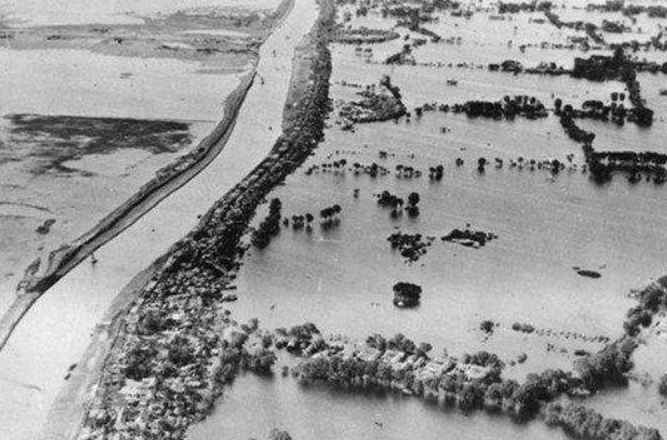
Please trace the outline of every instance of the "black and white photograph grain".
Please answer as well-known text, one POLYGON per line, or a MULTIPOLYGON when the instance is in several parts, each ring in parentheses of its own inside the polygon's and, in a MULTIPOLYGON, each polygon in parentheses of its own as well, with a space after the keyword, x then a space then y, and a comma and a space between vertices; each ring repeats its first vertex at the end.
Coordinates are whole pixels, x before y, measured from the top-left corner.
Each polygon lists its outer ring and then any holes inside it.
POLYGON ((662 440, 667 437, 667 0, 0 0, 0 440, 662 440))

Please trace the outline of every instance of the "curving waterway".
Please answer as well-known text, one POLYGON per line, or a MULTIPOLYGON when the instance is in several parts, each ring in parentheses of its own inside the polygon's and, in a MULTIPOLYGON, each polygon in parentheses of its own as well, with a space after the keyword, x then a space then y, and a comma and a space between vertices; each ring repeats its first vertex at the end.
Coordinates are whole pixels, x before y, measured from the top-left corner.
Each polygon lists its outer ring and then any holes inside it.
POLYGON ((203 171, 134 224, 96 252, 97 265, 86 261, 74 269, 45 294, 19 325, 0 357, 0 437, 7 440, 34 438, 39 431, 49 408, 62 385, 69 366, 78 362, 90 339, 90 335, 113 300, 128 282, 195 226, 199 215, 205 213, 213 203, 245 176, 270 150, 281 131, 283 107, 289 86, 295 46, 311 28, 317 16, 317 7, 313 1, 297 0, 292 11, 282 24, 262 46, 257 70, 258 76, 243 104, 234 131, 220 155, 203 171))

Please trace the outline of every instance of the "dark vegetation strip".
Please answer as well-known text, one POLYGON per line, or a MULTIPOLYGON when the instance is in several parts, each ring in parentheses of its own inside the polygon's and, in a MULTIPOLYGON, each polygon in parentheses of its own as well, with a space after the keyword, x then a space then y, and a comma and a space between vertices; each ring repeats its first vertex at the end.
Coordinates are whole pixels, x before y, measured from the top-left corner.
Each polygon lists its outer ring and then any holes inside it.
POLYGON ((608 0, 604 3, 588 3, 586 7, 586 11, 611 12, 619 12, 628 17, 632 17, 639 14, 646 13, 651 18, 667 18, 667 7, 660 5, 647 5, 629 4, 622 0, 608 0))
POLYGON ((358 45, 365 44, 376 44, 397 39, 401 36, 396 32, 391 30, 360 28, 356 29, 341 29, 337 30, 332 38, 338 43, 358 45))
MULTIPOLYGON (((623 172, 628 174, 628 180, 632 183, 640 182, 642 173, 657 184, 664 184, 667 180, 667 154, 648 151, 643 152, 625 151, 596 151, 593 145, 595 134, 582 129, 576 124, 575 119, 590 119, 613 122, 622 126, 626 121, 632 122, 641 127, 650 127, 654 120, 654 111, 646 107, 637 78, 637 72, 655 65, 634 61, 625 53, 626 49, 618 47, 611 56, 593 55, 588 58, 575 58, 574 68, 569 74, 573 77, 595 81, 618 80, 625 83, 632 108, 626 109, 621 101, 625 100, 625 93, 612 93, 612 102, 606 105, 600 100, 588 100, 583 103, 581 111, 569 104, 563 105, 561 98, 554 101, 554 110, 567 134, 574 141, 581 144, 587 165, 594 180, 599 183, 610 181, 614 172, 623 172)), ((549 114, 544 105, 534 98, 523 96, 510 97, 506 96, 503 101, 482 101, 476 100, 454 105, 429 103, 415 109, 418 118, 425 112, 437 111, 442 112, 464 113, 469 117, 480 117, 513 120, 517 115, 533 119, 545 117, 549 114)), ((517 62, 508 60, 499 65, 489 65, 490 69, 511 72, 521 72, 524 68, 517 62)))
POLYGON ((615 151, 596 151, 593 146, 595 134, 582 129, 575 123, 575 112, 570 104, 561 107, 561 103, 557 100, 555 112, 568 136, 574 141, 581 144, 585 159, 592 177, 598 184, 610 181, 614 172, 623 172, 628 173, 628 180, 632 183, 639 182, 641 172, 652 177, 655 184, 661 185, 667 181, 667 170, 664 166, 667 162, 667 154, 653 152, 615 151))
POLYGON ((4 117, 12 123, 10 134, 19 138, 12 140, 20 142, 27 138, 30 143, 37 142, 39 148, 34 154, 49 161, 48 165, 38 168, 39 172, 55 168, 64 168, 63 162, 80 159, 85 154, 104 154, 127 148, 137 148, 147 150, 154 154, 173 153, 183 146, 190 144, 192 137, 189 133, 190 123, 170 120, 154 120, 127 118, 94 117, 59 115, 13 114, 4 117), (81 144, 79 138, 85 139, 85 149, 81 144))

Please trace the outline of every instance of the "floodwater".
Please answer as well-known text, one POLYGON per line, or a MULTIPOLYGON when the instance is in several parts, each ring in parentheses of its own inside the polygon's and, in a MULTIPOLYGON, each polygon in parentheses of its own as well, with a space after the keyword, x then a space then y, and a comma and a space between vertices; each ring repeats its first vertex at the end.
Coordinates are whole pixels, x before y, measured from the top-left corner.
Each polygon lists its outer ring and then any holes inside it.
MULTIPOLYGON (((355 133, 343 132, 332 122, 316 154, 267 198, 280 197, 284 216, 314 214, 335 203, 343 207, 338 228, 321 230, 316 219, 312 233, 284 228, 264 251, 250 250, 237 280, 239 300, 229 307, 239 322, 257 316, 262 326, 271 329, 311 321, 325 333, 341 334, 362 340, 376 332, 389 336, 399 332, 414 340, 433 343, 436 354, 444 349, 454 355, 484 349, 498 353, 507 363, 526 352, 527 362, 506 367, 506 376, 522 379, 528 373, 556 367, 571 370, 575 349, 598 350, 602 345, 584 341, 568 332, 613 338, 620 336, 626 311, 635 304, 627 295, 665 273, 664 250, 667 245, 667 194, 663 187, 644 182, 633 185, 620 175, 606 185, 597 185, 578 169, 582 162, 581 147, 568 139, 554 116, 539 120, 493 121, 432 112, 417 120, 358 125, 355 133), (348 172, 304 174, 310 166, 345 158, 348 164, 376 162, 392 171, 397 164, 410 165, 425 172, 421 179, 396 179, 393 174, 373 178, 348 172), (426 256, 409 266, 391 249, 386 237, 397 230, 437 237, 426 256), (413 190, 421 194, 420 217, 394 219, 376 204, 374 195, 386 189, 404 198, 413 190), (478 250, 440 241, 440 237, 469 223, 474 228, 500 236, 478 250), (415 282, 423 287, 421 306, 409 311, 393 308, 392 284, 400 281, 415 282), (557 158, 569 167, 554 177, 549 171, 509 169, 507 160, 520 158, 541 160, 557 158), (522 334, 510 330, 513 322, 526 322, 561 335, 522 334), (489 165, 483 174, 476 172, 478 157, 505 159, 502 170, 489 165), (427 181, 428 166, 445 165, 444 179, 435 183, 427 181), (489 318, 500 325, 490 337, 479 331, 480 322, 489 318), (601 279, 591 279, 577 275, 575 267, 600 271, 601 279), (457 169, 453 161, 460 156, 466 165, 457 169), (380 158, 379 151, 389 152, 386 159, 380 158)), ((434 416, 433 409, 411 401, 353 395, 343 397, 327 389, 301 389, 289 379, 243 377, 229 390, 212 416, 190 431, 190 440, 211 440, 221 435, 237 439, 265 437, 271 428, 287 429, 295 438, 382 437, 428 438, 432 435, 466 438, 557 438, 557 431, 519 431, 509 422, 481 416, 472 421, 457 413, 434 416), (396 430, 374 431, 376 417, 398 422, 396 430), (401 423, 408 414, 415 422, 401 423)), ((560 77, 500 74, 481 69, 437 68, 422 66, 385 66, 376 62, 364 63, 351 46, 333 46, 332 99, 347 100, 358 90, 340 84, 372 84, 388 73, 399 88, 409 109, 425 103, 455 103, 473 99, 501 100, 504 94, 535 96, 550 108, 556 96, 577 106, 587 99, 608 100, 611 92, 624 90, 620 82, 595 83, 560 77), (445 85, 448 78, 459 79, 458 87, 445 85)), ((665 407, 654 386, 645 388, 634 382, 628 389, 613 390, 592 398, 591 405, 607 417, 620 417, 665 431, 665 407)), ((647 130, 628 124, 621 130, 610 124, 585 123, 601 135, 595 145, 601 149, 664 150, 664 112, 659 111, 655 126, 647 130)), ((416 50, 418 62, 471 61, 485 63, 504 59, 492 53, 498 45, 490 41, 482 45, 427 45, 416 50)), ((399 50, 403 42, 395 41, 372 46, 375 62, 399 50)), ((646 80, 647 101, 656 102, 661 75, 646 80)), ((639 360, 651 358, 649 349, 637 351, 639 360)), ((368 16, 357 21, 368 25, 379 18, 368 16)), ((266 215, 266 206, 258 212, 255 225, 266 215)), ((559 55, 569 60, 578 53, 569 51, 559 55)), ((659 369, 642 368, 654 378, 659 369)), ((461 33, 480 29, 472 25, 461 33)))
POLYGON ((314 22, 317 12, 314 2, 300 0, 284 23, 262 46, 258 69, 265 83, 256 82, 250 90, 239 116, 235 129, 225 149, 206 169, 129 228, 95 253, 98 262, 93 268, 89 262, 82 263, 45 294, 21 323, 0 356, 0 424, 3 438, 8 440, 33 438, 39 430, 50 405, 61 386, 69 365, 78 362, 89 340, 90 332, 101 319, 109 304, 134 275, 148 266, 171 245, 194 227, 199 218, 212 204, 246 175, 267 153, 273 145, 282 122, 282 111, 289 84, 294 48, 314 22))
MULTIPOLYGON (((137 58, 106 56, 83 50, 16 50, 0 48, 0 146, 1 201, 12 203, 33 203, 51 211, 50 217, 57 220, 49 234, 40 236, 34 232, 44 217, 6 209, 0 229, 2 249, 0 256, 0 311, 4 311, 13 299, 16 286, 25 267, 45 249, 51 250, 79 236, 91 228, 109 212, 127 199, 160 168, 196 146, 223 116, 223 103, 226 96, 238 85, 241 74, 205 75, 195 73, 206 64, 171 59, 137 58), (154 155, 143 150, 121 149, 96 155, 84 155, 78 160, 71 160, 62 164, 76 171, 70 173, 44 173, 39 171, 49 153, 42 145, 44 137, 22 137, 19 143, 13 140, 11 120, 5 116, 22 113, 48 115, 176 120, 188 123, 191 142, 177 151, 154 155)), ((77 138, 78 147, 85 153, 86 139, 77 138)), ((53 148, 54 158, 60 154, 60 150, 53 148)))
POLYGON ((164 119, 216 122, 221 118, 223 98, 238 84, 239 75, 200 75, 195 72, 205 64, 172 59, 116 57, 98 54, 83 50, 39 50, 19 51, 0 48, 0 114, 20 113, 164 119))
MULTIPOLYGON (((387 123, 382 127, 362 127, 352 136, 331 130, 319 154, 304 166, 321 162, 329 152, 353 150, 359 154, 333 156, 332 160, 346 157, 348 162, 379 163, 391 169, 399 162, 424 170, 443 162, 446 166, 443 181, 430 184, 425 177, 412 181, 386 176, 373 180, 365 176, 323 174, 308 176, 299 171, 270 196, 281 198, 285 215, 314 213, 336 202, 342 206, 341 227, 324 233, 316 226, 312 235, 284 230, 265 251, 251 251, 238 277, 239 301, 230 307, 239 320, 257 316, 269 328, 292 325, 308 319, 326 331, 364 338, 375 331, 390 335, 398 333, 458 352, 487 347, 511 358, 525 350, 529 355, 528 371, 557 365, 568 368, 571 360, 544 353, 547 340, 536 336, 523 336, 508 330, 514 321, 530 322, 539 327, 614 337, 620 333, 626 310, 633 304, 626 296, 631 288, 640 287, 665 270, 660 256, 667 242, 667 233, 661 225, 667 214, 660 208, 667 199, 665 192, 649 183, 633 187, 621 178, 602 188, 594 185, 582 173, 565 171, 555 178, 545 171, 496 170, 491 165, 483 176, 476 171, 476 157, 489 154, 489 149, 465 140, 478 132, 461 131, 458 143, 420 135, 428 121, 424 118, 422 126, 387 123), (423 259, 409 267, 391 250, 387 238, 398 227, 403 231, 440 237, 469 223, 476 229, 494 232, 500 237, 480 249, 470 249, 437 240, 423 259), (374 195, 386 189, 402 197, 415 190, 421 195, 421 215, 416 219, 391 220, 389 212, 377 206, 374 195), (421 306, 414 311, 396 310, 392 305, 391 285, 399 281, 417 282, 425 289, 421 306), (478 324, 486 318, 502 323, 502 328, 484 344, 478 324), (574 265, 601 271, 601 279, 590 279, 575 274, 574 265), (399 152, 397 157, 382 161, 377 158, 379 149, 399 152), (456 156, 464 157, 468 165, 460 169, 452 165, 456 156), (361 190, 358 200, 352 197, 355 188, 361 190)), ((526 146, 516 154, 500 134, 493 139, 495 122, 479 123, 479 129, 491 126, 488 140, 499 146, 491 153, 501 157, 517 157, 526 146)), ((571 348, 588 348, 557 339, 556 345, 566 344, 571 348)))
MULTIPOLYGON (((238 277, 239 300, 231 309, 240 320, 256 316, 269 328, 292 325, 309 319, 326 331, 364 338, 375 331, 390 335, 399 332, 457 353, 483 348, 497 351, 510 361, 523 351, 530 356, 525 365, 509 370, 518 376, 552 366, 570 369, 574 348, 596 349, 580 340, 517 334, 509 329, 514 321, 529 322, 539 327, 615 337, 621 332, 625 312, 634 303, 626 297, 630 289, 642 286, 665 271, 661 256, 667 241, 667 233, 662 226, 667 214, 663 207, 667 199, 664 189, 648 183, 633 186, 620 177, 607 185, 597 186, 578 170, 566 170, 554 177, 548 171, 510 169, 506 161, 520 157, 539 160, 555 158, 565 162, 570 153, 578 166, 582 161, 580 147, 565 136, 556 117, 531 122, 520 118, 511 123, 432 113, 411 122, 359 125, 355 133, 343 132, 336 126, 328 130, 317 154, 270 196, 282 199, 284 215, 314 213, 334 203, 342 205, 341 227, 327 232, 316 227, 312 234, 284 230, 265 251, 251 251, 238 277), (481 249, 470 249, 436 240, 425 257, 410 266, 391 250, 386 238, 396 230, 440 237, 469 223, 476 229, 495 233, 500 237, 481 249), (364 164, 375 162, 392 170, 400 163, 425 171, 423 178, 410 180, 382 177, 354 176, 351 172, 307 175, 303 173, 310 165, 341 159, 364 164), (405 198, 412 190, 421 194, 421 216, 394 220, 376 204, 374 195, 386 190, 405 198), (391 286, 398 281, 416 282, 425 288, 420 308, 409 311, 393 308, 391 286), (483 175, 475 170, 479 156, 505 159, 502 170, 490 165, 483 175), (481 320, 494 319, 502 325, 488 340, 479 330, 481 320), (445 164, 444 180, 434 183, 427 181, 427 167, 445 164), (592 279, 577 275, 574 266, 600 271, 602 278, 592 279), (453 163, 460 156, 467 165, 458 169, 453 163), (379 159, 381 149, 390 153, 387 159, 379 159), (555 345, 557 349, 546 352, 547 342, 555 345), (353 189, 359 189, 359 199, 353 198, 353 189), (443 135, 439 129, 444 126, 450 130, 443 135)), ((333 82, 360 83, 389 72, 409 105, 444 100, 451 90, 459 96, 459 88, 443 86, 443 77, 422 75, 418 84, 409 80, 409 68, 392 72, 375 65, 353 71, 348 52, 335 50, 333 82)), ((352 97, 348 87, 333 86, 334 100, 352 97)), ((478 94, 486 92, 486 85, 477 87, 478 94)))
POLYGON ((224 395, 210 416, 202 422, 192 427, 187 436, 187 440, 211 440, 223 438, 231 440, 265 439, 272 429, 287 430, 294 439, 358 439, 385 440, 414 439, 433 440, 447 438, 466 440, 523 440, 563 440, 567 438, 562 431, 548 428, 540 423, 518 424, 510 422, 501 416, 496 417, 478 413, 469 414, 425 404, 415 399, 392 394, 386 395, 340 392, 324 387, 301 387, 291 378, 276 377, 265 378, 249 375, 241 375, 224 395))
MULTIPOLYGON (((240 300, 229 307, 238 321, 257 317, 266 329, 312 321, 325 333, 339 333, 361 339, 376 331, 389 336, 398 332, 456 354, 483 349, 496 352, 508 363, 526 352, 527 362, 506 368, 506 375, 518 378, 549 367, 570 368, 574 349, 597 350, 601 345, 566 336, 523 335, 510 330, 513 322, 528 322, 540 328, 614 338, 620 334, 625 311, 634 304, 626 293, 664 274, 664 250, 667 244, 665 189, 644 183, 631 185, 621 178, 599 187, 578 171, 562 171, 557 177, 545 172, 488 167, 483 175, 476 171, 477 157, 561 159, 573 153, 575 162, 581 162, 580 147, 565 137, 557 120, 501 122, 467 119, 459 115, 428 114, 418 121, 359 126, 355 133, 343 133, 333 123, 316 155, 271 195, 282 199, 284 215, 314 213, 337 202, 342 208, 340 227, 325 231, 316 226, 312 234, 283 230, 267 249, 248 253, 237 283, 240 300), (397 229, 439 237, 467 224, 500 237, 478 250, 436 240, 421 261, 408 266, 391 250, 386 238, 397 229), (335 174, 304 175, 307 166, 342 158, 367 164, 375 161, 392 170, 400 162, 423 170, 444 163, 446 171, 442 182, 429 183, 425 175, 417 180, 335 174), (376 203, 373 195, 386 189, 403 197, 414 190, 421 194, 421 216, 392 220, 376 203), (412 310, 395 310, 390 287, 398 281, 418 282, 424 289, 421 306, 412 310), (481 334, 479 323, 488 318, 500 324, 491 336, 481 334), (600 271, 602 277, 594 280, 577 275, 574 266, 600 271), (458 169, 452 164, 457 156, 465 159, 467 165, 458 169), (379 159, 381 149, 395 155, 379 159)), ((267 84, 253 86, 227 148, 205 171, 97 252, 98 265, 81 264, 44 296, 20 326, 0 360, 0 410, 11 439, 21 439, 34 432, 61 384, 68 365, 78 361, 92 329, 116 294, 138 272, 195 225, 196 218, 261 159, 273 143, 281 118, 294 45, 313 22, 316 11, 311 1, 299 0, 284 26, 263 46, 259 70, 267 84)), ((562 439, 564 434, 539 424, 517 425, 505 419, 443 411, 412 399, 338 393, 326 388, 301 388, 291 379, 243 376, 224 394, 212 416, 191 429, 190 440, 265 438, 271 428, 287 429, 295 438, 415 438, 562 439)), ((555 95, 577 104, 588 98, 604 99, 623 86, 618 83, 591 83, 564 78, 492 74, 483 69, 468 70, 362 64, 351 47, 334 46, 333 99, 349 99, 354 93, 339 82, 374 83, 387 73, 401 89, 409 108, 431 101, 453 103, 475 98, 501 99, 503 95, 525 94, 538 97, 549 107, 555 95), (448 77, 461 80, 456 88, 445 86, 448 77)), ((461 60, 488 63, 518 52, 514 48, 497 54, 498 44, 489 41, 455 49, 461 60)), ((426 46, 415 55, 425 62, 458 60, 446 55, 451 45, 426 46)), ((618 399, 597 397, 600 411, 609 416, 618 399)), ((400 41, 374 46, 378 54, 392 52, 400 41)), ((567 39, 545 28, 539 38, 567 39)), ((652 405, 650 410, 662 418, 665 411, 652 405)), ((539 62, 541 55, 525 60, 539 62)), ((498 39, 506 45, 507 34, 498 39)))

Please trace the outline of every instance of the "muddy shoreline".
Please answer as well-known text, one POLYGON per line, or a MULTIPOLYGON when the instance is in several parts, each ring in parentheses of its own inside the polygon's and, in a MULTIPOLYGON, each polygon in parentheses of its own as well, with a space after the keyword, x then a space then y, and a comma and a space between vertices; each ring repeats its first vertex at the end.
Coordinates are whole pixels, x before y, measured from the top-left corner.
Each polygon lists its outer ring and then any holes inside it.
MULTIPOLYGON (((45 436, 64 435, 68 438, 75 438, 85 432, 94 438, 103 432, 129 430, 136 439, 149 434, 150 422, 159 423, 167 419, 173 421, 171 438, 181 438, 190 423, 206 415, 222 388, 220 376, 223 365, 216 355, 222 348, 219 343, 209 342, 208 337, 223 332, 229 321, 223 309, 222 297, 215 296, 233 280, 238 258, 244 251, 241 241, 248 224, 265 195, 301 164, 321 139, 324 122, 329 107, 328 100, 329 77, 331 70, 328 30, 334 15, 334 6, 324 0, 319 2, 320 15, 314 27, 295 50, 292 76, 283 115, 283 132, 268 155, 255 169, 213 206, 189 235, 175 244, 147 270, 136 276, 124 291, 108 314, 109 323, 99 327, 80 365, 72 373, 72 381, 64 387, 50 413, 45 436), (174 418, 170 402, 155 397, 149 402, 165 411, 153 421, 153 412, 142 412, 146 429, 140 432, 124 426, 109 426, 110 416, 122 408, 120 389, 125 381, 122 365, 129 350, 145 342, 137 338, 137 325, 165 302, 169 302, 173 308, 198 324, 178 333, 197 342, 214 345, 197 364, 205 364, 200 378, 204 384, 203 389, 195 390, 186 383, 181 395, 196 393, 203 399, 186 419, 174 418), (197 288, 195 295, 178 293, 172 289, 191 292, 190 288, 197 288), (221 255, 210 255, 206 250, 216 247, 221 255), (189 286, 172 284, 176 278, 189 286)), ((153 335, 152 343, 160 344, 166 335, 153 335)))

